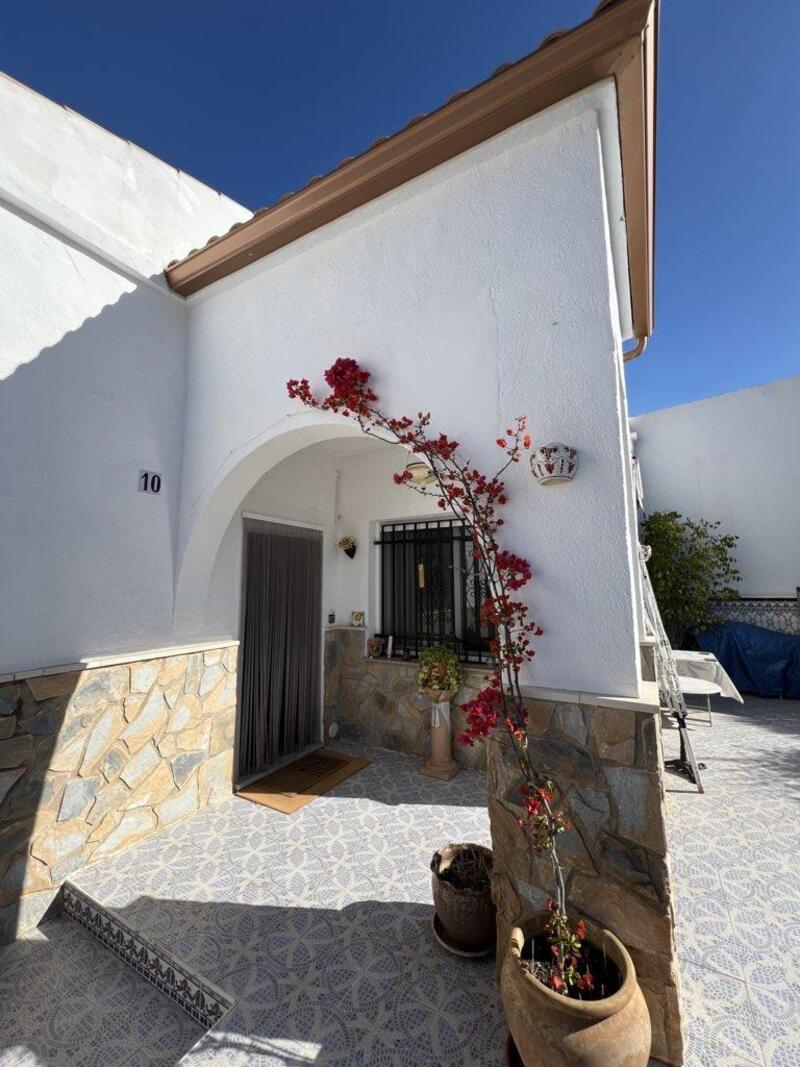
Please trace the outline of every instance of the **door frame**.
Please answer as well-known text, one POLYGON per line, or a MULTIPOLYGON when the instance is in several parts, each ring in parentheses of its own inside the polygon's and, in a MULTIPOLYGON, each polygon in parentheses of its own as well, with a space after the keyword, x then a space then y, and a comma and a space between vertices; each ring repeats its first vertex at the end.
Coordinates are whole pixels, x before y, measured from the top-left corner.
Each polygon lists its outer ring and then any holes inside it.
POLYGON ((239 513, 240 529, 240 592, 239 615, 239 643, 237 659, 237 693, 234 736, 234 792, 311 752, 316 751, 324 746, 324 703, 325 681, 324 673, 325 657, 325 614, 321 588, 319 629, 320 633, 320 676, 319 739, 300 751, 292 753, 277 761, 268 768, 243 778, 239 776, 239 752, 243 673, 242 668, 242 659, 244 651, 244 624, 245 590, 247 578, 245 520, 250 520, 318 531, 322 534, 322 560, 321 585, 324 590, 325 568, 326 530, 322 525, 246 511, 239 513))

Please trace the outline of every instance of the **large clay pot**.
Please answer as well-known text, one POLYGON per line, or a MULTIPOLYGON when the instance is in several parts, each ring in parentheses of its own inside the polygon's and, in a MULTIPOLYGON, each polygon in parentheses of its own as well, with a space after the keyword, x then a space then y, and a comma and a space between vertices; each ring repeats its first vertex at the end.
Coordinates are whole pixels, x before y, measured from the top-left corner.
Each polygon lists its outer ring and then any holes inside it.
POLYGON ((524 945, 541 932, 548 917, 547 912, 529 912, 513 927, 501 971, 500 984, 502 1000, 508 1024, 524 1067, 646 1067, 650 1055, 651 1031, 648 1010, 637 981, 634 965, 624 945, 611 933, 586 919, 588 942, 606 953, 619 969, 622 979, 620 989, 608 998, 583 1001, 566 997, 549 989, 519 963, 524 945))
POLYGON ((455 946, 468 950, 482 950, 493 946, 496 936, 496 909, 491 897, 490 885, 483 889, 473 888, 459 888, 441 876, 459 853, 465 850, 476 851, 484 855, 491 871, 492 851, 482 846, 473 844, 453 844, 444 847, 435 853, 431 862, 433 898, 437 915, 447 939, 455 946))

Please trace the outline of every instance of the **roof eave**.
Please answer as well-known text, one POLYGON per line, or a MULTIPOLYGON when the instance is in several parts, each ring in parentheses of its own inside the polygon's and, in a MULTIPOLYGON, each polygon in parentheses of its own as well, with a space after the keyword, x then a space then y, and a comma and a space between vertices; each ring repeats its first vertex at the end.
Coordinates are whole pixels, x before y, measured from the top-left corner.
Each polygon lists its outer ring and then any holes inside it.
POLYGON ((540 49, 361 154, 167 268, 166 275, 172 289, 186 297, 382 195, 556 103, 610 76, 616 79, 633 327, 637 341, 649 337, 653 328, 653 260, 656 74, 658 0, 614 0, 604 4, 590 20, 544 45, 540 49))

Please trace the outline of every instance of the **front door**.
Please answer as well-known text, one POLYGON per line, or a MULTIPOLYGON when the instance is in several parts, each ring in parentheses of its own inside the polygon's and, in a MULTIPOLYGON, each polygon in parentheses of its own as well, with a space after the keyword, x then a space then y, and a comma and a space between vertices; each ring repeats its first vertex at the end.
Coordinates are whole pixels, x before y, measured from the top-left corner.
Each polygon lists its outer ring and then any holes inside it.
POLYGON ((322 531, 265 520, 244 519, 243 606, 240 692, 237 740, 239 782, 247 781, 321 741, 321 635, 322 531))

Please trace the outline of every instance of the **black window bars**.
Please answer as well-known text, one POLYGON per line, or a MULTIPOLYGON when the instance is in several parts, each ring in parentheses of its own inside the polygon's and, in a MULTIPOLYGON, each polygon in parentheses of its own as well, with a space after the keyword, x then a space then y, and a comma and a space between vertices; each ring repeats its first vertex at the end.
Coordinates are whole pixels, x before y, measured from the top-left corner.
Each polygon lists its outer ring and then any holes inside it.
POLYGON ((457 519, 383 523, 376 544, 380 550, 381 632, 375 636, 393 639, 393 657, 416 660, 421 649, 439 644, 452 648, 464 663, 490 663, 489 643, 493 637, 492 628, 480 624, 480 606, 487 593, 487 584, 479 560, 473 559, 470 527, 457 519))

